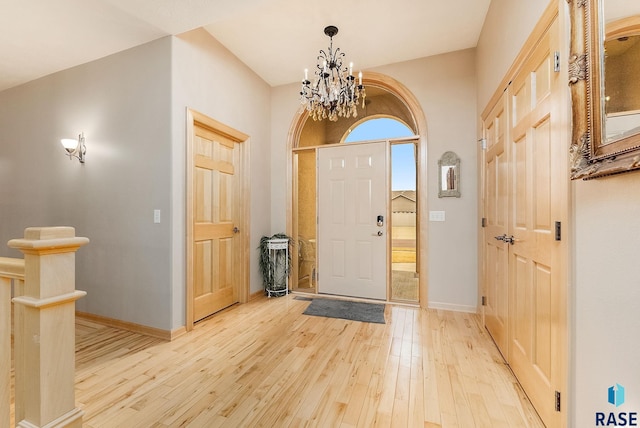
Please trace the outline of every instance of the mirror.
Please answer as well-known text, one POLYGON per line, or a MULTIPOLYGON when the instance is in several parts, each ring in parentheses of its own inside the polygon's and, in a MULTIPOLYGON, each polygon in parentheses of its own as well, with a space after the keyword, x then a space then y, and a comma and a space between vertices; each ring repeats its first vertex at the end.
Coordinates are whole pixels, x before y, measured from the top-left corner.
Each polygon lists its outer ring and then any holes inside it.
POLYGON ((640 169, 640 82, 637 77, 640 72, 640 2, 631 2, 627 0, 607 0, 605 7, 603 0, 568 0, 571 20, 571 56, 569 60, 569 80, 571 91, 573 119, 572 124, 572 141, 570 152, 572 179, 591 179, 640 169))
POLYGON ((439 187, 438 196, 439 198, 446 197, 460 197, 459 185, 460 177, 459 173, 460 159, 454 152, 449 151, 444 153, 438 162, 439 168, 439 187))
POLYGON ((604 55, 604 110, 605 123, 603 127, 604 133, 604 139, 603 144, 609 144, 640 132, 640 79, 637 78, 640 74, 640 16, 634 16, 605 24, 604 55))

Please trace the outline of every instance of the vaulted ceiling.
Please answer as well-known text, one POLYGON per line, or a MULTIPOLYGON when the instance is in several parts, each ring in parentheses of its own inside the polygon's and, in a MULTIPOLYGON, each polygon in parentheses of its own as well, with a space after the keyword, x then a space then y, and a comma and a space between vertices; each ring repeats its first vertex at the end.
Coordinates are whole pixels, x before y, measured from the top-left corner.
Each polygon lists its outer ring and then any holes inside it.
POLYGON ((319 49, 327 49, 329 40, 322 31, 326 25, 336 25, 340 31, 334 38, 334 47, 339 47, 357 70, 468 48, 475 47, 491 0, 459 0, 452 2, 437 0, 325 0, 319 3, 296 0, 0 0, 0 91, 49 74, 87 62, 163 37, 203 27, 269 84, 275 86, 302 80, 304 68, 313 69, 319 49))

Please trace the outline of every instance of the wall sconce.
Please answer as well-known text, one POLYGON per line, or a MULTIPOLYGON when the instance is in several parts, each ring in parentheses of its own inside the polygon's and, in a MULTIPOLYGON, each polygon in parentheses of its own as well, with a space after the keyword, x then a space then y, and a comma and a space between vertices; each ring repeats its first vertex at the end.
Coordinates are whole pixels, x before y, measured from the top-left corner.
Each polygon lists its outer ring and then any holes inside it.
POLYGON ((84 133, 80 133, 77 140, 71 139, 61 139, 61 143, 70 159, 73 157, 76 157, 80 163, 84 163, 86 150, 84 133))

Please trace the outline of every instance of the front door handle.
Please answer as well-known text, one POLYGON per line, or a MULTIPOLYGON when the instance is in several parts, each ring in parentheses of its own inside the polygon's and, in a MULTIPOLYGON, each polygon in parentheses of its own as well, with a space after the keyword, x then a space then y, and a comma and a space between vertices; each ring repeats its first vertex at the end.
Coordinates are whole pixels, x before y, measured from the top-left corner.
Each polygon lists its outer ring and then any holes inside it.
POLYGON ((502 234, 504 235, 498 236, 493 237, 497 240, 501 241, 505 241, 506 235, 507 234, 502 234))

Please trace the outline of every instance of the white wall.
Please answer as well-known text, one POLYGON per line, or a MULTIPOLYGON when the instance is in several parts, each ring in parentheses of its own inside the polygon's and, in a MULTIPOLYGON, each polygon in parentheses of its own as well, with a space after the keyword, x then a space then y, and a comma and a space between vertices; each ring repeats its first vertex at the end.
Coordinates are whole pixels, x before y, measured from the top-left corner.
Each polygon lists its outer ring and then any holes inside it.
POLYGON ((185 173, 186 109, 191 108, 250 136, 248 144, 250 148, 250 199, 251 235, 249 244, 251 292, 260 291, 262 285, 258 270, 257 249, 261 235, 271 235, 270 200, 269 178, 270 174, 270 87, 203 29, 189 32, 173 38, 172 113, 173 117, 172 208, 173 215, 172 236, 174 266, 173 277, 173 327, 184 325, 185 292, 184 247, 186 232, 184 228, 185 220, 185 173))
MULTIPOLYGON (((569 426, 583 428, 595 426, 595 412, 640 412, 640 372, 638 334, 640 323, 638 312, 640 305, 640 265, 637 254, 640 241, 640 173, 636 172, 617 176, 589 181, 579 181, 572 184, 572 210, 570 230, 573 236, 571 244, 571 278, 569 300, 571 318, 569 324, 570 345, 569 376, 569 426), (607 403, 607 389, 616 383, 626 386, 626 403, 617 409, 607 403)), ((493 0, 478 44, 478 111, 482 111, 548 3, 544 0, 521 1, 493 0)), ((567 25, 566 0, 557 0, 563 25, 567 25)), ((563 58, 568 58, 568 52, 562 51, 563 58)))
POLYGON ((428 295, 430 307, 476 312, 477 302, 477 189, 476 185, 477 169, 476 131, 477 121, 475 93, 476 87, 476 77, 475 72, 476 58, 474 49, 460 51, 381 67, 372 70, 390 76, 406 86, 419 101, 425 114, 427 123, 427 139, 428 211, 445 211, 446 222, 428 222, 428 213, 423 213, 422 224, 428 227, 428 295), (438 198, 438 159, 447 151, 454 151, 460 158, 460 198, 438 198))
POLYGON ((271 109, 271 172, 270 177, 271 199, 271 229, 273 233, 286 232, 286 201, 291 196, 287 194, 287 141, 289 129, 293 119, 301 105, 299 101, 300 83, 272 88, 271 109))
MULTIPOLYGON (((589 181, 574 182, 575 242, 575 256, 573 268, 575 295, 572 386, 575 392, 573 415, 576 427, 587 427, 595 425, 595 412, 640 412, 640 342, 637 335, 640 330, 640 266, 638 252, 640 245, 640 171, 621 175, 589 181), (618 382, 626 388, 626 403, 617 408, 607 403, 607 389, 618 382)), ((625 0, 607 0, 603 7, 609 19, 638 14, 638 3, 625 0)))
POLYGON ((165 38, 102 59, 45 77, 0 93, 0 256, 21 257, 20 253, 6 248, 6 241, 21 236, 25 227, 62 225, 75 226, 77 236, 88 236, 92 242, 77 252, 76 288, 87 291, 88 295, 77 303, 78 310, 164 329, 170 328, 170 174, 170 38, 165 38), (63 137, 75 137, 80 132, 85 132, 87 149, 86 162, 83 166, 76 160, 70 161, 64 154, 59 141, 63 137), (153 224, 153 209, 160 209, 163 216, 162 224, 153 224))
POLYGON ((492 0, 484 22, 483 29, 478 42, 477 51, 478 101, 479 112, 481 113, 517 56, 550 1, 546 0, 528 0, 524 1, 502 0, 492 0))
POLYGON ((623 411, 640 413, 640 314, 640 259, 638 255, 640 246, 640 172, 589 181, 579 181, 574 184, 575 210, 575 304, 574 355, 575 427, 587 427, 594 425, 595 412, 623 411), (626 404, 617 409, 607 403, 607 389, 617 382, 626 388, 626 404))
MULTIPOLYGON (((371 70, 392 77, 407 87, 419 101, 425 113, 428 130, 428 198, 429 210, 445 210, 447 220, 442 223, 429 223, 428 261, 429 301, 432 306, 475 311, 477 304, 477 247, 476 151, 475 50, 466 50, 382 67, 371 70), (444 152, 449 150, 455 151, 461 157, 461 198, 437 198, 437 161, 444 152)), ((299 91, 298 84, 274 88, 272 106, 272 229, 284 230, 286 223, 286 148, 287 134, 295 113, 300 106, 297 95, 299 91)), ((427 224, 428 213, 423 213, 426 217, 422 224, 427 224)))

